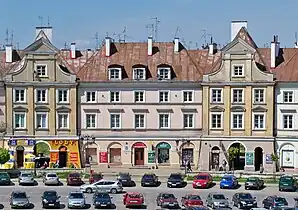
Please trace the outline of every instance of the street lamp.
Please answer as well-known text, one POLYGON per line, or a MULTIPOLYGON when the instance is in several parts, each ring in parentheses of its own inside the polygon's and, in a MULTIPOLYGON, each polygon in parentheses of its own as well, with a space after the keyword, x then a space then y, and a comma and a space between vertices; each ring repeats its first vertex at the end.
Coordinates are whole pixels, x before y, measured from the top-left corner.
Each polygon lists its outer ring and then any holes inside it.
POLYGON ((90 176, 91 174, 91 166, 89 158, 89 156, 87 156, 87 152, 89 144, 91 144, 95 143, 95 137, 92 135, 81 135, 80 138, 81 140, 86 141, 87 141, 85 149, 85 168, 87 164, 89 164, 90 170, 90 176))

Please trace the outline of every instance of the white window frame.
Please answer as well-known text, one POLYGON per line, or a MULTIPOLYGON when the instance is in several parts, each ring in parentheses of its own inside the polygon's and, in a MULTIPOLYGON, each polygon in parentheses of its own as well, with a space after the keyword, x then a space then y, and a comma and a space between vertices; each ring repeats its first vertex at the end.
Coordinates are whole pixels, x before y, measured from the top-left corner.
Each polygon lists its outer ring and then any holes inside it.
POLYGON ((69 113, 61 112, 62 113, 58 112, 57 115, 57 129, 69 129, 69 125, 70 127, 69 123, 70 119, 69 120, 70 114, 69 113), (66 115, 67 117, 67 122, 66 120, 67 126, 65 127, 59 127, 59 116, 62 115, 66 115))
MULTIPOLYGON (((295 123, 294 114, 287 113, 283 113, 285 114, 282 114, 282 129, 289 130, 293 130, 295 125, 293 124, 295 123), (286 129, 284 122, 284 118, 287 116, 290 117, 291 115, 292 121, 291 119, 292 123, 292 125, 290 129, 288 125, 286 129)), ((288 120, 289 122, 289 119, 288 120)))
MULTIPOLYGON (((245 117, 243 112, 231 112, 231 129, 234 130, 243 130, 245 128, 245 124, 243 123, 245 123, 244 118, 245 117), (234 115, 242 115, 242 127, 238 127, 240 126, 238 124, 237 127, 234 127, 234 115)), ((238 121, 237 124, 239 123, 238 121)))
POLYGON ((121 113, 110 113, 110 126, 109 124, 110 129, 114 130, 117 129, 121 129, 121 123, 122 125, 121 120, 121 113), (112 115, 119 115, 119 127, 112 127, 112 115))
POLYGON ((35 64, 35 71, 37 72, 35 72, 38 77, 48 77, 48 73, 47 64, 35 64), (43 75, 44 74, 39 74, 38 69, 38 67, 45 67, 45 74, 43 75))
POLYGON ((146 127, 146 114, 142 113, 138 113, 134 114, 134 128, 137 129, 145 129, 146 127), (140 115, 138 116, 144 116, 144 120, 143 127, 137 127, 136 116, 140 115))
POLYGON ((283 103, 293 103, 295 101, 294 98, 294 91, 289 90, 285 90, 283 91, 282 92, 282 99, 283 103), (291 97, 292 97, 292 101, 289 101, 289 97, 290 99, 289 94, 287 98, 286 96, 287 100, 287 102, 285 99, 286 93, 290 93, 291 97))
POLYGON ((159 68, 158 69, 158 80, 170 80, 171 78, 171 69, 168 67, 161 67, 159 68), (165 70, 168 71, 167 74, 167 78, 165 77, 160 77, 164 75, 161 75, 161 72, 165 70))
MULTIPOLYGON (((70 91, 68 88, 60 88, 58 89, 57 90, 57 103, 62 104, 69 103, 70 91), (60 91, 67 91, 67 100, 65 101, 59 101, 59 95, 60 91)), ((63 96, 62 98, 64 98, 63 96)))
MULTIPOLYGON (((93 129, 97 128, 97 114, 95 113, 85 113, 85 122, 86 120, 85 124, 85 128, 88 129, 93 129), (88 116, 94 116, 94 122, 94 126, 92 126, 88 127, 88 116)), ((91 121, 90 125, 92 125, 93 124, 91 121)))
POLYGON ((110 68, 108 69, 109 75, 109 80, 122 80, 122 69, 120 68, 110 68), (112 76, 112 71, 119 71, 119 77, 117 78, 112 78, 113 74, 112 76))
POLYGON ((37 103, 47 103, 48 101, 48 89, 44 88, 36 88, 35 91, 35 98, 36 96, 35 101, 37 103), (45 101, 38 101, 38 92, 41 91, 45 91, 45 101))
POLYGON ((97 99, 97 92, 95 91, 85 91, 86 101, 88 103, 96 103, 97 99), (95 95, 94 100, 93 100, 88 100, 88 93, 92 94, 91 95, 90 94, 91 98, 92 99, 92 95, 94 92, 95 95))
POLYGON ((193 113, 183 113, 183 128, 187 129, 192 128, 196 127, 195 126, 194 124, 195 122, 195 114, 193 113), (188 118, 187 121, 187 126, 185 126, 185 118, 186 116, 192 116, 192 119, 190 122, 189 118, 190 117, 186 117, 188 118), (191 122, 192 126, 189 126, 190 123, 191 122))
POLYGON ((223 113, 221 112, 210 112, 210 129, 212 130, 216 130, 223 129, 223 113), (217 127, 213 127, 212 116, 215 115, 220 115, 220 127, 216 126, 217 127))
POLYGON ((26 103, 26 92, 27 92, 26 88, 15 88, 14 87, 13 92, 14 103, 26 103), (24 91, 24 100, 21 100, 17 101, 16 98, 17 98, 16 95, 16 91, 24 91))
POLYGON ((35 123, 35 127, 37 130, 40 129, 47 129, 48 127, 48 112, 36 112, 35 115, 36 118, 35 123), (45 115, 46 116, 45 123, 45 127, 38 127, 38 115, 45 115))
MULTIPOLYGON (((159 97, 158 100, 160 103, 169 103, 170 101, 170 91, 166 90, 160 90, 158 96, 159 97), (161 93, 167 93, 168 99, 167 101, 163 101, 159 100, 161 99, 161 93)), ((163 95, 163 100, 165 98, 163 95)))
POLYGON ((146 98, 145 91, 141 90, 138 90, 134 91, 134 102, 137 103, 143 103, 147 100, 144 99, 146 98), (142 93, 143 95, 143 100, 141 101, 137 100, 136 94, 137 95, 139 93, 142 93))
POLYGON ((244 77, 245 75, 245 73, 244 64, 233 64, 232 67, 232 76, 235 77, 244 77), (235 74, 235 71, 237 67, 241 67, 242 69, 242 74, 241 75, 239 74, 235 74))
POLYGON ((27 119, 26 120, 27 116, 27 113, 25 112, 14 112, 14 116, 13 114, 14 119, 13 126, 15 130, 21 129, 19 130, 23 129, 26 129, 27 119), (24 126, 16 127, 16 115, 22 115, 20 114, 24 115, 24 126))
POLYGON ((252 116, 253 120, 253 130, 265 130, 266 128, 266 114, 261 112, 260 113, 258 112, 254 113, 253 114, 253 118, 252 116), (257 114, 259 116, 263 116, 263 128, 258 128, 255 126, 257 118, 256 119, 257 114))
POLYGON ((120 103, 121 101, 121 91, 111 91, 109 93, 110 103, 120 103), (116 93, 117 92, 119 93, 119 100, 117 101, 113 101, 112 98, 112 93, 116 93))
POLYGON ((171 128, 171 124, 170 126, 171 122, 171 114, 169 113, 159 113, 158 118, 159 129, 167 129, 171 128), (161 123, 160 119, 161 115, 168 115, 168 127, 161 127, 161 123))
POLYGON ((223 88, 210 88, 210 103, 214 103, 212 104, 219 103, 223 103, 223 88), (220 91, 221 95, 220 93, 221 98, 220 96, 220 101, 217 100, 218 97, 218 92, 216 95, 216 99, 214 102, 213 99, 213 91, 220 91))
POLYGON ((245 89, 243 88, 232 88, 231 91, 231 103, 236 104, 241 104, 245 103, 245 89), (239 94, 237 94, 237 101, 235 101, 234 100, 234 92, 237 92, 240 91, 242 92, 242 96, 241 101, 238 101, 239 100, 239 94))
POLYGON ((254 104, 264 104, 266 100, 266 89, 264 88, 254 88, 253 91, 253 98, 254 104), (256 91, 260 91, 261 89, 263 92, 263 101, 261 101, 259 100, 261 97, 260 98, 260 93, 258 97, 256 97, 257 93, 256 95, 256 91), (258 98, 258 101, 257 100, 258 98))
POLYGON ((183 90, 182 93, 182 101, 185 103, 194 102, 194 97, 195 93, 194 90, 183 90), (191 93, 191 99, 193 100, 189 100, 189 93, 191 93), (187 93, 187 97, 185 98, 188 100, 185 100, 184 95, 186 93, 187 93))
POLYGON ((133 79, 136 80, 146 80, 146 69, 144 68, 134 68, 133 71, 133 79), (143 77, 139 77, 138 72, 141 71, 142 71, 143 75, 143 77))

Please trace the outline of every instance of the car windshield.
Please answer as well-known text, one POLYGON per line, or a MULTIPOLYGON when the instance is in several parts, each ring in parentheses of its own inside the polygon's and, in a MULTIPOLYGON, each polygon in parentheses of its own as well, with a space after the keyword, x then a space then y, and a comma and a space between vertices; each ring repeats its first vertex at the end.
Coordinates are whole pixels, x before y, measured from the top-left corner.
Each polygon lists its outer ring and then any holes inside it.
POLYGON ((71 193, 69 197, 71 199, 83 199, 84 197, 82 193, 71 193))
POLYGON ((4 173, 0 173, 0 178, 5 178, 9 177, 8 174, 4 173))
POLYGON ((163 199, 175 199, 175 196, 172 194, 163 194, 162 198, 163 196, 163 199))
POLYGON ((132 198, 141 198, 143 196, 140 194, 129 194, 129 197, 132 198))
POLYGON ((77 178, 80 177, 80 174, 76 173, 72 174, 69 174, 69 177, 73 177, 77 178))
POLYGON ((57 197, 57 192, 51 191, 48 191, 44 192, 44 197, 57 197))
POLYGON ((286 199, 281 197, 277 197, 276 199, 275 197, 275 202, 280 203, 286 203, 286 199))
POLYGON ((189 200, 201 200, 200 196, 198 195, 190 195, 188 196, 189 200))
POLYGON ((231 181, 234 179, 232 177, 228 176, 222 178, 224 179, 222 180, 231 181))
POLYGON ((239 194, 240 199, 252 199, 252 198, 251 194, 247 193, 242 193, 244 194, 239 194))
POLYGON ((222 194, 217 194, 213 195, 213 198, 217 200, 221 200, 225 199, 225 196, 222 194))
POLYGON ((196 178, 196 179, 201 180, 207 180, 208 178, 208 176, 200 175, 199 174, 196 178))
POLYGON ((96 197, 98 199, 110 199, 110 198, 109 194, 103 194, 105 193, 101 194, 97 194, 96 197))
POLYGON ((281 180, 281 182, 289 183, 293 181, 291 180, 294 178, 290 177, 282 177, 281 180))
POLYGON ((154 179, 153 176, 154 175, 145 175, 144 174, 143 179, 150 180, 154 179))
POLYGON ((47 177, 57 177, 57 175, 55 174, 47 174, 47 177))
POLYGON ((253 181, 251 182, 256 181, 259 179, 255 177, 250 177, 252 178, 248 178, 247 181, 253 181))
POLYGON ((175 179, 181 179, 181 175, 179 174, 172 174, 171 173, 170 178, 175 179))
POLYGON ((21 174, 21 177, 32 177, 32 174, 21 174))
POLYGON ((17 199, 22 199, 27 198, 26 193, 21 192, 19 193, 15 193, 14 192, 13 197, 17 199))

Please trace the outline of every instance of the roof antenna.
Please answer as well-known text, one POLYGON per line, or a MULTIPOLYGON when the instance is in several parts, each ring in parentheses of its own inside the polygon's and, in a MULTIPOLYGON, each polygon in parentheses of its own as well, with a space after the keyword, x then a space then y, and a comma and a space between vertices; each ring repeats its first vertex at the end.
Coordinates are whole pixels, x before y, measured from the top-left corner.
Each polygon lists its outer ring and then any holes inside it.
POLYGON ((155 35, 155 40, 157 43, 158 39, 158 26, 160 22, 158 18, 156 17, 154 18, 150 18, 155 20, 155 25, 154 29, 155 35))
POLYGON ((148 37, 153 37, 154 31, 154 25, 152 24, 147 24, 146 27, 148 35, 148 37))
POLYGON ((295 45, 297 45, 298 44, 297 41, 297 32, 295 32, 295 45))
POLYGON ((66 41, 64 44, 64 49, 66 50, 68 46, 66 41))
POLYGON ((48 15, 48 27, 50 27, 50 17, 48 15))
POLYGON ((177 26, 175 33, 175 37, 173 38, 177 38, 178 33, 182 31, 181 30, 179 26, 177 26))
POLYGON ((42 16, 38 16, 38 18, 40 21, 40 25, 42 28, 43 24, 43 17, 42 16))
POLYGON ((13 43, 13 39, 14 35, 13 33, 14 33, 12 29, 10 39, 10 45, 14 44, 13 43))
POLYGON ((9 43, 9 30, 7 28, 6 31, 5 44, 8 45, 9 43))
POLYGON ((99 48, 99 36, 97 31, 95 34, 94 40, 95 38, 96 45, 95 46, 95 50, 98 50, 99 48))

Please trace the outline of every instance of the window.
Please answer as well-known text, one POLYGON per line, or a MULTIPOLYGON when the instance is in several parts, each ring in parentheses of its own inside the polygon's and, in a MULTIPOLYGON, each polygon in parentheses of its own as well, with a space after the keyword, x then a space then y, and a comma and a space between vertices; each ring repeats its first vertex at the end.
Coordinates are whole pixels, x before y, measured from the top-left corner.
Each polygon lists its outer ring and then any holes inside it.
POLYGON ((44 77, 48 76, 47 75, 47 66, 43 64, 37 64, 36 67, 36 72, 37 76, 44 77))
POLYGON ((109 69, 109 79, 112 80, 120 80, 122 79, 121 70, 122 69, 116 68, 111 68, 113 69, 109 69))
POLYGON ((146 72, 144 68, 137 68, 133 70, 134 74, 133 75, 133 79, 136 80, 145 80, 146 78, 146 72))
POLYGON ((183 117, 184 120, 183 121, 184 128, 193 128, 194 126, 194 115, 192 114, 184 114, 183 117))
POLYGON ((118 91, 111 91, 110 94, 110 102, 120 102, 120 92, 118 91))
POLYGON ((86 114, 86 128, 96 128, 96 114, 86 114))
POLYGON ((232 129, 243 129, 244 127, 243 122, 244 124, 243 120, 243 116, 244 117, 243 113, 233 113, 232 116, 232 129))
POLYGON ((159 128, 168 128, 170 127, 169 123, 170 125, 169 121, 170 120, 169 118, 169 114, 160 114, 159 117, 159 128))
POLYGON ((212 113, 211 116, 211 129, 221 129, 222 127, 222 114, 220 113, 212 113))
POLYGON ((293 91, 284 91, 283 94, 283 102, 286 103, 292 103, 293 101, 293 91))
POLYGON ((17 102, 22 103, 26 102, 26 100, 25 89, 14 89, 14 101, 17 102))
POLYGON ((222 103, 222 89, 211 89, 211 103, 222 103))
POLYGON ((61 103, 68 103, 69 101, 69 90, 67 89, 62 89, 58 90, 58 102, 61 103))
POLYGON ((244 90, 242 89, 232 89, 233 96, 232 101, 234 103, 242 103, 244 102, 243 95, 244 90))
POLYGON ((58 116, 58 129, 68 129, 69 127, 69 117, 68 113, 59 113, 58 116))
POLYGON ((263 89, 254 89, 254 103, 264 103, 265 101, 265 96, 264 98, 265 90, 263 89))
POLYGON ((242 65, 234 65, 233 68, 233 76, 236 77, 240 77, 244 76, 244 66, 242 65))
POLYGON ((47 101, 47 90, 45 89, 36 89, 36 102, 39 103, 46 103, 47 101))
POLYGON ((193 91, 183 91, 183 102, 193 102, 193 91))
POLYGON ((112 129, 116 129, 120 128, 120 114, 111 114, 110 117, 110 128, 112 129))
POLYGON ((48 117, 47 113, 36 113, 36 129, 44 129, 48 127, 47 125, 48 123, 48 117))
POLYGON ((90 91, 86 92, 86 102, 96 102, 96 92, 94 91, 90 91))
POLYGON ((254 129, 265 129, 265 114, 254 114, 254 129))
POLYGON ((283 128, 286 129, 293 129, 293 115, 289 114, 284 114, 283 117, 283 128))
POLYGON ((134 95, 135 102, 144 102, 145 101, 144 96, 144 91, 136 91, 135 90, 134 95))
POLYGON ((145 115, 143 114, 136 114, 135 117, 135 128, 145 128, 145 115))
POLYGON ((159 94, 159 102, 169 102, 169 91, 160 91, 159 94))
POLYGON ((161 80, 167 80, 171 79, 171 73, 170 68, 159 68, 158 71, 158 79, 161 80))
POLYGON ((15 113, 14 116, 14 128, 17 129, 25 129, 26 127, 26 114, 24 113, 15 113))

